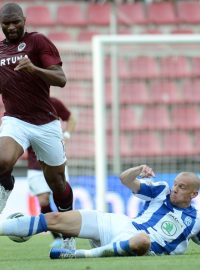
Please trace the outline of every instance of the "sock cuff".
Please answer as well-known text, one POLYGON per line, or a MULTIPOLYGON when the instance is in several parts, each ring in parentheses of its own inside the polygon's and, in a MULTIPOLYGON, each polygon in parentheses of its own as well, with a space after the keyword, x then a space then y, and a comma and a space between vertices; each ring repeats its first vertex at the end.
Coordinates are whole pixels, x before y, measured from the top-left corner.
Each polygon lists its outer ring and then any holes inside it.
POLYGON ((42 232, 46 232, 47 230, 47 224, 45 219, 45 215, 41 213, 39 216, 32 216, 30 219, 29 229, 28 236, 35 234, 37 234, 42 232))
POLYGON ((44 230, 46 232, 48 230, 47 225, 46 218, 45 220, 45 215, 41 213, 39 216, 39 224, 41 227, 43 232, 44 230))
POLYGON ((132 250, 130 247, 129 242, 129 240, 125 240, 127 241, 120 241, 120 245, 121 249, 125 251, 128 255, 136 255, 132 250))
POLYGON ((134 256, 136 255, 132 250, 129 245, 129 240, 124 240, 126 241, 115 242, 113 243, 113 247, 115 256, 119 256, 126 255, 131 256, 129 255, 134 256))

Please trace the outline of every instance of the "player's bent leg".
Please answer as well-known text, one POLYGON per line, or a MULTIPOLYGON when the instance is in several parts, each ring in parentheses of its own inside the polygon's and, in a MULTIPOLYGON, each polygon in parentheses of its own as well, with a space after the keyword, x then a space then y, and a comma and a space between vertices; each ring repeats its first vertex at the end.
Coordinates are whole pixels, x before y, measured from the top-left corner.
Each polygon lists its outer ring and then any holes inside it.
POLYGON ((72 210, 73 196, 73 194, 71 186, 66 182, 65 175, 65 163, 59 166, 54 166, 54 167, 43 164, 43 171, 47 182, 53 193, 53 195, 54 201, 59 211, 62 212, 70 210, 72 210))
MULTIPOLYGON (((45 165, 44 169, 45 173, 45 176, 50 187, 53 192, 53 198, 59 212, 64 212, 72 210, 73 206, 73 192, 71 187, 69 183, 67 181, 66 183, 65 175, 65 171, 66 167, 65 162, 63 165, 55 167, 45 165)), ((75 239, 70 237, 71 236, 67 234, 63 234, 63 247, 69 249, 75 249, 76 247, 75 239)))
POLYGON ((75 251, 70 250, 53 248, 50 251, 50 258, 53 259, 58 259, 79 258, 104 257, 121 256, 141 256, 147 254, 148 251, 150 247, 150 239, 148 235, 144 233, 140 233, 135 236, 127 240, 124 240, 115 242, 99 247, 88 250, 73 250, 75 251))

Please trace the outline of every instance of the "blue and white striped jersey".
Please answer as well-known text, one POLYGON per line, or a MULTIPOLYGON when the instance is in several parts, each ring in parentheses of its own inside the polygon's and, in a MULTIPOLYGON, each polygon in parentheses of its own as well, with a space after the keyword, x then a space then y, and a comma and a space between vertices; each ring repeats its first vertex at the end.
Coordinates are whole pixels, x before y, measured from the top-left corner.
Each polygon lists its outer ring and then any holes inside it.
POLYGON ((134 195, 146 201, 143 210, 139 213, 137 217, 133 219, 132 224, 139 230, 143 230, 147 232, 150 236, 151 242, 150 254, 154 255, 171 254, 182 254, 186 251, 190 237, 191 239, 198 244, 200 244, 200 212, 191 206, 187 208, 180 208, 173 206, 170 202, 170 188, 166 182, 154 182, 147 180, 141 180, 141 187, 139 193, 134 195))

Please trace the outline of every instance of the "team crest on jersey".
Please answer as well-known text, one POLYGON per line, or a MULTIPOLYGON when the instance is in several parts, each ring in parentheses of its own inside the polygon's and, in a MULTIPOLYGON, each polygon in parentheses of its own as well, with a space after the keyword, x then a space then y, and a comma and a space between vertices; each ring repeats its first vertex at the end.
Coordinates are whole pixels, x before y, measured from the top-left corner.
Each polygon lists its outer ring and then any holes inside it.
POLYGON ((184 221, 184 222, 186 226, 190 226, 192 222, 192 218, 188 216, 187 216, 184 221))
POLYGON ((26 46, 27 45, 23 42, 19 44, 18 47, 18 51, 23 51, 26 46))
POLYGON ((177 227, 176 226, 173 222, 169 221, 164 221, 161 226, 161 228, 164 234, 168 236, 172 236, 175 235, 176 231, 177 231, 177 227))

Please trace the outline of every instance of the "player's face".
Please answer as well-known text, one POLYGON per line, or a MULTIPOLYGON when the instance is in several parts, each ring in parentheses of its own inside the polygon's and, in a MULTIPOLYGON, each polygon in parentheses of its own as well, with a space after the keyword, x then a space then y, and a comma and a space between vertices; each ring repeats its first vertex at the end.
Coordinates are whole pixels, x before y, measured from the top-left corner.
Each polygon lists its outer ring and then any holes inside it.
POLYGON ((178 207, 182 208, 189 207, 191 202, 191 200, 194 196, 195 198, 195 193, 193 189, 193 187, 190 182, 190 180, 185 177, 180 176, 176 178, 174 182, 174 186, 172 188, 170 195, 170 200, 172 204, 178 207))
POLYGON ((2 30, 7 40, 8 41, 12 43, 13 42, 15 42, 19 40, 23 37, 24 33, 25 18, 15 13, 11 14, 2 14, 1 19, 1 24, 2 30))

